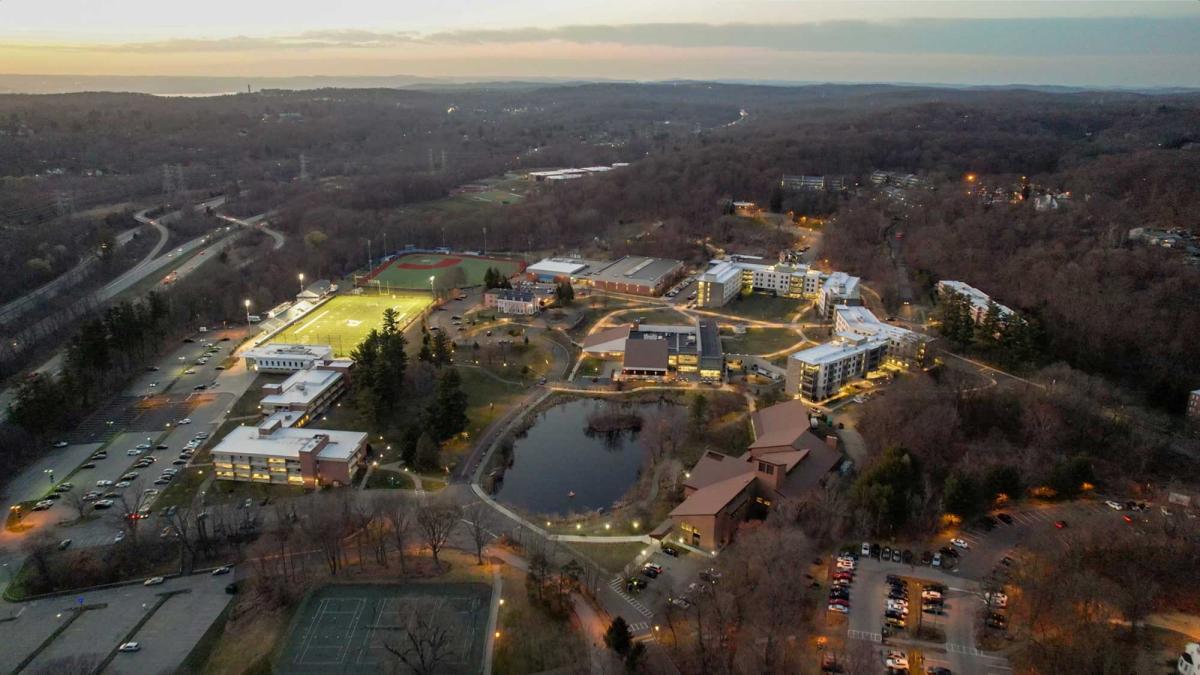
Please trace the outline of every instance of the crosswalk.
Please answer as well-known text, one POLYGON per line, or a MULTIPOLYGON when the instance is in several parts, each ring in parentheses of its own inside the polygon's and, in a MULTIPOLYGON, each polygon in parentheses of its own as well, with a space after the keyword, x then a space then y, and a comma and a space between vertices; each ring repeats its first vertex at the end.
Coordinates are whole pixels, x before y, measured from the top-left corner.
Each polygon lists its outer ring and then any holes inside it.
POLYGON ((625 591, 623 579, 619 576, 615 576, 608 584, 610 588, 627 602, 638 612, 643 616, 648 618, 654 613, 640 602, 632 597, 625 591))
POLYGON ((630 631, 634 634, 638 634, 640 633, 649 631, 650 627, 650 623, 646 621, 642 621, 629 624, 630 631))
POLYGON ((851 639, 855 640, 868 641, 878 643, 882 643, 882 635, 879 633, 868 632, 855 630, 847 630, 847 636, 851 639))

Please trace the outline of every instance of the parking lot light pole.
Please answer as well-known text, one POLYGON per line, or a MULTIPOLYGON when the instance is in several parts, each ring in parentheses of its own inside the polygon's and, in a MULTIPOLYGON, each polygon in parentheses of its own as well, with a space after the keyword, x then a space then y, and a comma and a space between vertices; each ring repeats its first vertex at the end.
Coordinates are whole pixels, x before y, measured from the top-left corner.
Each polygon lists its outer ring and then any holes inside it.
POLYGON ((247 326, 250 327, 250 317, 249 310, 251 303, 250 299, 245 299, 244 304, 246 312, 246 316, 247 326))
POLYGON ((298 277, 299 279, 300 289, 299 289, 302 294, 304 290, 304 273, 299 273, 298 277))

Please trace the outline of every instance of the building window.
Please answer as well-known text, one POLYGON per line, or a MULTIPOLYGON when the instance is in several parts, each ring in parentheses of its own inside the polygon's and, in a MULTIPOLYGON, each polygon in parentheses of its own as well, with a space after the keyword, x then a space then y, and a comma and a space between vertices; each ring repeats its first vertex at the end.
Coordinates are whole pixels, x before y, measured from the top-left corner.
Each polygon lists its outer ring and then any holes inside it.
POLYGON ((774 475, 775 466, 764 462, 759 462, 759 471, 768 475, 774 475))

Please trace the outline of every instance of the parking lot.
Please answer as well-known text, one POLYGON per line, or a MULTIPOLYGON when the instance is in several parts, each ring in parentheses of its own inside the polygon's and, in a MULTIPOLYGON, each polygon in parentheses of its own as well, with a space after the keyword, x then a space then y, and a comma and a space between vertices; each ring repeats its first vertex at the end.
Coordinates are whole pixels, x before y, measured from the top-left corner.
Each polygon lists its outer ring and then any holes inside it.
MULTIPOLYGON (((986 654, 975 648, 975 630, 983 603, 977 582, 955 577, 941 570, 917 565, 879 561, 868 557, 859 559, 850 588, 849 611, 845 619, 848 639, 870 643, 878 653, 881 665, 888 649, 905 650, 911 664, 920 664, 921 670, 935 666, 950 668, 953 673, 1008 673, 1011 669, 1002 657, 986 654), (889 575, 902 577, 906 583, 910 606, 903 629, 892 627, 885 630, 885 613, 888 609, 889 592, 892 587, 888 580, 889 575), (944 585, 942 615, 923 613, 920 597, 926 583, 944 585), (914 636, 920 626, 932 627, 944 635, 945 643, 939 643, 917 640, 914 636)), ((841 623, 840 619, 830 617, 832 622, 841 623)))
POLYGON ((10 605, 5 608, 18 618, 4 623, 5 648, 0 650, 0 671, 11 672, 45 642, 44 649, 26 666, 25 671, 34 672, 61 657, 85 655, 98 662, 125 640, 137 641, 141 648, 137 653, 118 653, 103 673, 153 673, 174 671, 232 597, 224 591, 231 576, 200 575, 168 580, 164 584, 148 587, 137 585, 10 605), (133 628, 148 615, 150 619, 132 635, 133 628), (182 591, 163 600, 162 594, 182 591), (52 635, 66 623, 62 633, 52 635))
MULTIPOLYGON (((36 529, 74 521, 79 514, 69 503, 68 493, 95 492, 121 494, 129 492, 128 503, 136 502, 133 490, 162 489, 168 485, 154 485, 166 468, 184 469, 185 465, 174 465, 184 447, 197 433, 213 433, 235 401, 244 393, 254 378, 241 361, 227 369, 219 370, 238 339, 238 332, 212 332, 197 335, 159 359, 130 385, 120 398, 126 408, 111 419, 95 422, 105 429, 106 443, 73 444, 47 453, 47 458, 12 480, 6 502, 44 499, 54 486, 68 481, 73 487, 44 510, 26 512, 22 523, 36 529), (214 356, 203 365, 196 363, 207 347, 204 340, 221 347, 219 356, 214 356), (139 472, 126 488, 115 487, 130 470, 139 472), (134 468, 134 464, 147 455, 156 460, 146 468, 134 468), (91 459, 97 451, 103 451, 102 458, 91 459), (109 481, 112 485, 98 486, 97 481, 109 481)), ((120 528, 120 503, 94 512, 101 517, 58 529, 58 537, 71 539, 73 547, 111 544, 120 528)), ((6 533, 2 539, 14 566, 20 543, 18 534, 6 533)))
MULTIPOLYGON (((688 588, 694 584, 699 584, 701 571, 713 566, 713 559, 682 548, 678 557, 668 555, 654 546, 649 546, 647 555, 638 557, 633 578, 645 582, 645 587, 638 590, 630 590, 623 575, 615 575, 610 579, 607 585, 609 591, 620 598, 629 608, 629 614, 624 616, 636 636, 650 632, 655 622, 655 616, 660 616, 671 598, 687 598, 698 592, 698 587, 688 588), (647 563, 660 566, 662 571, 657 577, 651 577, 642 571, 647 563)), ((614 603, 604 603, 611 610, 614 603)))

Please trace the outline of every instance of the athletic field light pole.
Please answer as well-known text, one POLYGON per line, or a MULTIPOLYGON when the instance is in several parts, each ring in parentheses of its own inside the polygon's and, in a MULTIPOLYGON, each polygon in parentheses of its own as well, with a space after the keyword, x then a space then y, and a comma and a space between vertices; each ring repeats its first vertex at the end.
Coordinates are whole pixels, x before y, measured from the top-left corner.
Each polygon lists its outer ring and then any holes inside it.
POLYGON ((250 315, 249 310, 251 303, 250 299, 244 299, 244 305, 246 313, 246 319, 248 328, 250 325, 250 315))
POLYGON ((300 287, 300 292, 303 293, 304 289, 304 273, 300 272, 298 275, 300 287))
POLYGON ((436 292, 434 288, 435 275, 430 275, 429 279, 431 291, 431 295, 436 301, 436 292))

